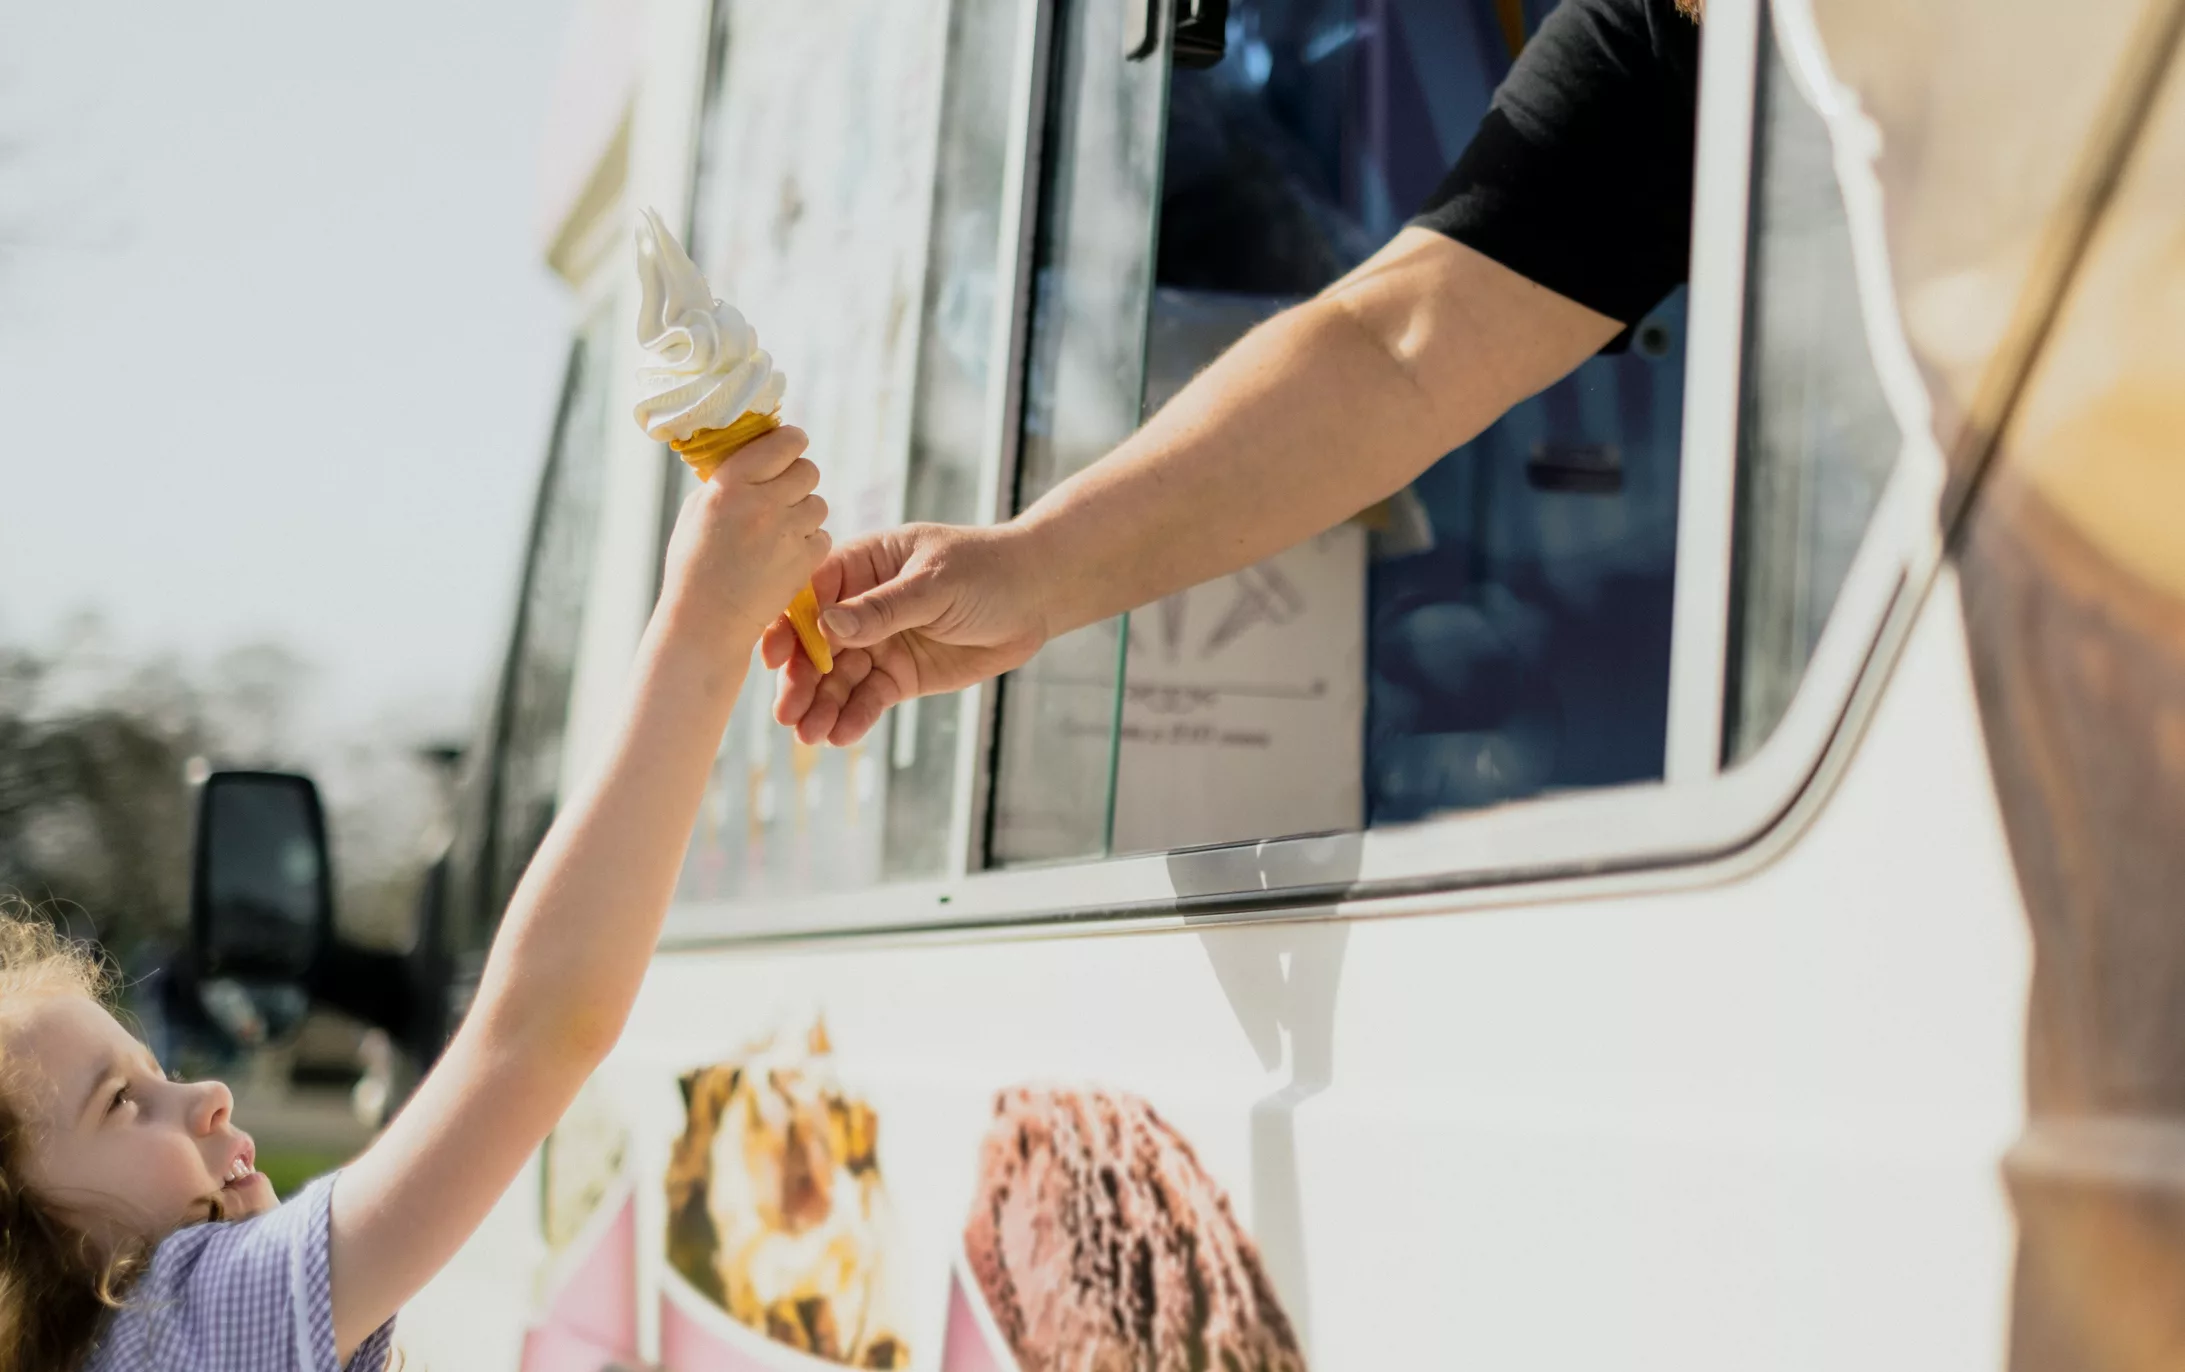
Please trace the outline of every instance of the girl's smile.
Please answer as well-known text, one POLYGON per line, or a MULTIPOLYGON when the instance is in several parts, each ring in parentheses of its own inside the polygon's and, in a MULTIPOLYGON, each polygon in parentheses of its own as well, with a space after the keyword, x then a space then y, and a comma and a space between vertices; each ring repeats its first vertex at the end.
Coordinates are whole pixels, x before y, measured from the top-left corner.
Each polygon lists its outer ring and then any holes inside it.
POLYGON ((181 1083, 168 1078, 147 1049, 98 1004, 84 995, 57 994, 38 998, 6 1018, 10 1056, 27 1066, 20 1097, 32 1129, 31 1169, 37 1185, 104 1246, 131 1238, 152 1240, 194 1219, 243 1218, 271 1210, 279 1203, 266 1176, 256 1171, 254 1142, 232 1124, 233 1098, 219 1082, 181 1083))

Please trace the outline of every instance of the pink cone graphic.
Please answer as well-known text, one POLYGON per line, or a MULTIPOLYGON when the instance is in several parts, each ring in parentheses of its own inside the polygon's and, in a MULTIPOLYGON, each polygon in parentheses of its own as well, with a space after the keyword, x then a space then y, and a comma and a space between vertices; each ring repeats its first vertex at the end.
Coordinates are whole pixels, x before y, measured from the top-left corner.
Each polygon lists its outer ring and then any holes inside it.
POLYGON ((960 1263, 952 1264, 949 1307, 941 1372, 1016 1372, 1016 1363, 985 1307, 984 1296, 960 1263))
POLYGON ((597 1372, 615 1364, 638 1365, 635 1201, 625 1194, 613 1219, 589 1236, 593 1243, 563 1272, 540 1322, 526 1333, 520 1362, 521 1372, 597 1372))

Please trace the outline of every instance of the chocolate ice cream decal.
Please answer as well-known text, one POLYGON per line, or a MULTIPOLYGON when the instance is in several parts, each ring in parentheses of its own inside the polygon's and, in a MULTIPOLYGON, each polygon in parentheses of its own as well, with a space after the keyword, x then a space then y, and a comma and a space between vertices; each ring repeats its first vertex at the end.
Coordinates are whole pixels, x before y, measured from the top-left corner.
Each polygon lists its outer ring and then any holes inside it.
POLYGON ((739 1323, 803 1354, 854 1368, 907 1368, 910 1354, 888 1295, 892 1224, 877 1157, 877 1119, 870 1106, 848 1094, 837 1080, 824 1024, 815 1024, 803 1039, 764 1040, 737 1058, 687 1073, 681 1080, 687 1122, 673 1149, 667 1176, 667 1259, 674 1272, 739 1323))
POLYGON ((981 1178, 964 1233, 965 1261, 1020 1372, 1201 1372, 1304 1372, 1304 1359, 1252 1239, 1239 1227, 1223 1189, 1203 1169, 1190 1146, 1139 1097, 1109 1091, 1018 1088, 1001 1093, 981 1152, 981 1178))

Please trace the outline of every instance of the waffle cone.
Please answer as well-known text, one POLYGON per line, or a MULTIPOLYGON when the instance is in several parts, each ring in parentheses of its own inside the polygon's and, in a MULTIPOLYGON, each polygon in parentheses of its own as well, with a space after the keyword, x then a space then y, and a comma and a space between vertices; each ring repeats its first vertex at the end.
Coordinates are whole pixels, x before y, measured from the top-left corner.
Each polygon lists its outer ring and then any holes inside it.
MULTIPOLYGON (((708 480, 730 456, 755 439, 780 427, 779 411, 760 414, 748 411, 726 428, 696 430, 688 439, 670 441, 670 447, 689 465, 701 480, 708 480)), ((794 596, 786 612, 799 640, 821 674, 831 673, 833 662, 830 648, 818 624, 818 606, 814 589, 808 584, 794 596)))

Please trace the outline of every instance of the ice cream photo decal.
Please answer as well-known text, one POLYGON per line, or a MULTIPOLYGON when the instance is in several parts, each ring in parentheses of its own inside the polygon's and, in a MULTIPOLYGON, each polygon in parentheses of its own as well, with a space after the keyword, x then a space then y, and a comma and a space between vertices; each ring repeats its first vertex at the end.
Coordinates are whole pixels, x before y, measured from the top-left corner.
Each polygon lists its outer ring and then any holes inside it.
MULTIPOLYGON (((644 397, 635 408, 635 420, 650 437, 665 442, 704 480, 741 447, 778 427, 785 380, 758 344, 756 332, 737 309, 716 299, 700 271, 654 209, 644 210, 637 232, 637 261, 641 290, 636 339, 654 361, 638 372, 644 397)), ((804 649, 822 674, 832 671, 831 651, 819 627, 816 596, 809 584, 796 595, 786 612, 804 649)))
POLYGON ((1018 1087, 1001 1092, 981 1151, 979 1183, 963 1234, 964 1279, 955 1290, 943 1372, 1078 1372, 1082 1369, 1128 1369, 1132 1372, 1305 1372, 1305 1359, 1253 1241, 1234 1217, 1226 1192, 1202 1166, 1190 1145, 1141 1098, 1113 1090, 1018 1087))
POLYGON ((873 1369, 905 1369, 911 1360, 893 1297, 894 1233, 878 1159, 878 1120, 873 1110, 838 1081, 825 1025, 815 1022, 805 1034, 772 1036, 732 1059, 696 1069, 680 1078, 686 1123, 672 1150, 666 1181, 668 1216, 661 1361, 675 1372, 739 1372, 834 1365, 873 1369))

